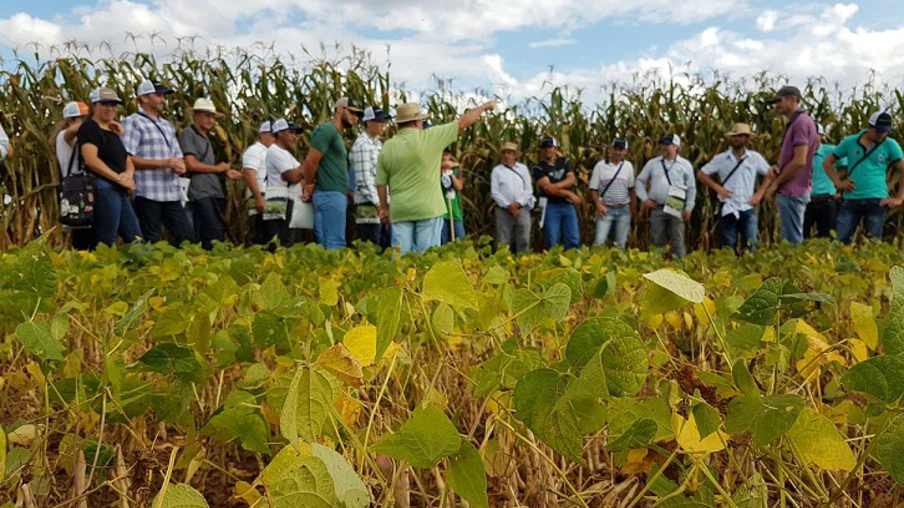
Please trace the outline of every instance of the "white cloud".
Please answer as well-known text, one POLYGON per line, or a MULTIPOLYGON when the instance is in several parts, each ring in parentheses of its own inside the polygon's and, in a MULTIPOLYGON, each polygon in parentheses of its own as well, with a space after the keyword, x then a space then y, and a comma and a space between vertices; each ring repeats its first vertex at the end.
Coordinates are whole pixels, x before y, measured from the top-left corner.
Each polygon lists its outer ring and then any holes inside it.
POLYGON ((528 45, 532 49, 536 49, 552 47, 557 47, 574 45, 578 42, 574 39, 566 38, 555 38, 532 42, 528 45))
POLYGON ((764 32, 773 32, 776 28, 776 22, 778 19, 778 12, 774 10, 767 10, 756 17, 756 24, 758 29, 764 32))

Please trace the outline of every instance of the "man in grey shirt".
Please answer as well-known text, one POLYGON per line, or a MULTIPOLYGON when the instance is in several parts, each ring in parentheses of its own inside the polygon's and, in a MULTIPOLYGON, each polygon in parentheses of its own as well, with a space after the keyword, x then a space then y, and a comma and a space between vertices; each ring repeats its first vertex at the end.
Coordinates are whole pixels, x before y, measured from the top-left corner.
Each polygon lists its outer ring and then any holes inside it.
POLYGON ((232 169, 224 162, 217 164, 214 152, 209 140, 209 133, 216 122, 216 118, 220 116, 212 102, 201 97, 195 101, 192 111, 193 125, 184 129, 179 136, 179 143, 185 158, 185 164, 191 178, 188 195, 191 204, 196 237, 200 240, 204 249, 212 250, 214 240, 221 242, 225 241, 225 227, 224 216, 226 205, 225 178, 232 180, 242 180, 242 173, 232 169))
POLYGON ((685 237, 685 228, 690 219, 696 196, 696 182, 692 165, 688 160, 678 155, 681 141, 677 134, 664 136, 661 140, 661 156, 648 161, 637 178, 635 188, 637 197, 651 213, 650 218, 651 235, 654 246, 665 247, 667 240, 671 243, 673 253, 676 258, 681 258, 686 254, 685 237))

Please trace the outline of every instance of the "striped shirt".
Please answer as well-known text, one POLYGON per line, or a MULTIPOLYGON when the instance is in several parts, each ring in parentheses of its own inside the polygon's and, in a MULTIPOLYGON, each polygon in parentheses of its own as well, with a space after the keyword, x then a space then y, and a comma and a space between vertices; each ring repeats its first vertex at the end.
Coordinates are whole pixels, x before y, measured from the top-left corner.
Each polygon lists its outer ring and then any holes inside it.
POLYGON ((379 138, 371 138, 366 132, 362 132, 354 142, 350 152, 350 164, 354 171, 355 195, 355 204, 362 205, 379 205, 376 182, 376 170, 378 157, 383 145, 379 138))
POLYGON ((629 191, 635 187, 634 167, 630 161, 623 161, 618 164, 613 164, 606 159, 598 162, 594 167, 590 182, 590 188, 601 194, 600 201, 607 206, 620 206, 629 204, 630 195, 629 191), (605 194, 602 193, 605 188, 605 194))
MULTIPOLYGON (((146 159, 159 160, 183 157, 174 127, 170 122, 162 118, 154 119, 141 111, 128 116, 122 123, 124 131, 122 141, 128 153, 133 156, 146 159)), ((140 169, 135 172, 136 189, 134 196, 162 202, 179 201, 181 196, 179 177, 171 168, 140 169)))

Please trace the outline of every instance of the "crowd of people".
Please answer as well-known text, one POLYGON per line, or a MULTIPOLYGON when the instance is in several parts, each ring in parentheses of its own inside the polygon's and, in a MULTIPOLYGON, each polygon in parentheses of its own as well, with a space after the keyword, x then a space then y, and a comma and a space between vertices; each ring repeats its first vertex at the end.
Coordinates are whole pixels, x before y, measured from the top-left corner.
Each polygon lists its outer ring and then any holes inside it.
MULTIPOLYGON (((164 227, 175 243, 198 242, 207 250, 228 237, 225 214, 228 181, 243 181, 255 242, 265 244, 278 240, 283 246, 307 240, 306 231, 325 249, 345 248, 347 221, 353 204, 356 238, 385 248, 398 247, 402 253, 417 252, 466 237, 460 196, 466 184, 465 173, 450 149, 460 134, 496 106, 494 100, 478 106, 452 122, 431 126, 417 103, 398 105, 395 118, 376 107, 364 107, 348 96, 336 101, 331 118, 311 131, 309 148, 301 162, 292 154, 302 128, 281 118, 259 124, 258 139, 244 151, 241 169, 218 160, 209 135, 222 113, 206 98, 197 98, 190 112, 192 124, 178 132, 165 116, 168 96, 176 92, 156 81, 145 80, 136 87, 140 109, 119 122, 118 111, 122 101, 111 88, 93 90, 89 105, 78 102, 66 103, 54 140, 62 179, 81 173, 93 174, 93 220, 89 227, 71 228, 72 247, 84 250, 122 240, 157 242, 164 227), (359 123, 363 124, 349 149, 344 139, 359 123), (384 142, 386 123, 395 121, 397 133, 384 142)), ((801 109, 799 89, 786 85, 768 102, 787 120, 778 160, 773 164, 747 146, 753 134, 748 124, 737 123, 725 134, 730 147, 697 170, 681 155, 682 137, 677 132, 660 138, 660 155, 645 162, 638 174, 628 156, 628 139, 614 139, 604 158, 594 165, 586 196, 595 212, 595 246, 612 240, 616 248, 626 249, 635 201, 648 212, 652 243, 679 258, 686 254, 685 230, 695 207, 698 181, 718 195, 718 223, 724 245, 740 253, 758 248, 757 208, 763 200, 775 200, 783 239, 795 245, 812 236, 832 237, 849 243, 861 222, 867 235, 881 240, 886 210, 904 204, 904 183, 892 198, 886 179, 891 165, 904 177, 904 156, 898 143, 888 136, 893 120, 887 112, 875 112, 861 131, 846 137, 836 146, 824 143, 825 130, 801 109)), ((538 221, 547 247, 577 248, 581 241, 577 208, 584 203, 571 162, 560 154, 557 139, 546 135, 539 144, 539 161, 529 170, 516 143, 504 142, 490 179, 498 244, 518 253, 528 251, 534 219, 538 221)), ((0 158, 8 154, 8 139, 0 129, 0 158)))

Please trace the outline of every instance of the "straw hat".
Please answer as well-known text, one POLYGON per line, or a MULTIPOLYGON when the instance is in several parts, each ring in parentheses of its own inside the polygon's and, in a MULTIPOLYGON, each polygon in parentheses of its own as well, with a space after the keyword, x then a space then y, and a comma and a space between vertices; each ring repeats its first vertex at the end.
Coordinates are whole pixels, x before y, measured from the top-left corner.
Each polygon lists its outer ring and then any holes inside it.
POLYGON ((745 123, 735 123, 730 131, 725 134, 726 137, 731 137, 735 136, 742 135, 752 136, 752 132, 749 125, 745 123))
POLYGON ((511 151, 515 152, 516 154, 520 151, 518 146, 516 143, 512 142, 505 142, 502 146, 500 150, 500 152, 511 151))
POLYGON ((397 110, 396 123, 398 124, 402 124, 413 121, 426 119, 429 115, 425 114, 421 114, 419 103, 406 103, 397 107, 396 112, 397 110))

